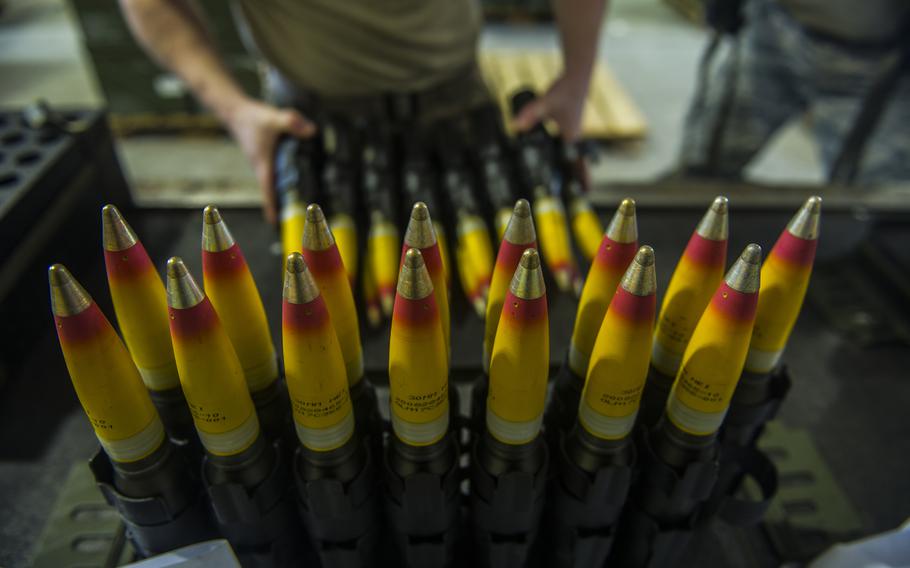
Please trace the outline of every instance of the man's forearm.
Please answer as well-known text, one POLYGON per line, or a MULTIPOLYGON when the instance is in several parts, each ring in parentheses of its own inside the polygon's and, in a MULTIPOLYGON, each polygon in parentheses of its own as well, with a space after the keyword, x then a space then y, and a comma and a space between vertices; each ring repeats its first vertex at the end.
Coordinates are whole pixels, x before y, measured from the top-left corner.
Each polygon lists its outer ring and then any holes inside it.
POLYGON ((609 0, 552 0, 561 40, 564 64, 564 76, 570 81, 587 89, 597 53, 600 29, 609 0))
POLYGON ((122 10, 134 34, 150 55, 162 65, 182 78, 199 99, 224 121, 228 121, 237 106, 248 98, 227 71, 193 7, 185 0, 119 0, 122 10))

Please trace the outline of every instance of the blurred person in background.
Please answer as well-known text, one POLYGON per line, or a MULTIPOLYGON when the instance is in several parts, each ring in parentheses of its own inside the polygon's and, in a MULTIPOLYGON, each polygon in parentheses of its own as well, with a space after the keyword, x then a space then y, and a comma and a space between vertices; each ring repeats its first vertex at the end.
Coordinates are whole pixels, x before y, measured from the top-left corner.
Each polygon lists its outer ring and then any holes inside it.
MULTIPOLYGON (((196 95, 225 125, 253 166, 263 196, 266 219, 276 222, 273 155, 277 139, 284 134, 308 138, 316 133, 314 115, 321 108, 393 108, 399 120, 422 123, 466 112, 491 100, 479 73, 476 57, 481 18, 478 0, 238 0, 235 7, 245 30, 268 67, 265 102, 246 95, 226 69, 208 33, 203 16, 190 0, 119 0, 134 35, 156 61, 182 78, 196 95)), ((564 139, 573 140, 579 136, 582 107, 587 93, 607 0, 553 0, 564 60, 563 72, 540 98, 525 107, 514 123, 518 130, 527 130, 545 118, 555 121, 564 139)))
POLYGON ((680 173, 687 176, 737 179, 775 133, 790 121, 808 113, 827 181, 836 184, 875 185, 910 181, 910 0, 707 0, 707 19, 717 32, 701 62, 699 86, 685 121, 680 173), (732 39, 722 64, 712 65, 723 36, 732 39))

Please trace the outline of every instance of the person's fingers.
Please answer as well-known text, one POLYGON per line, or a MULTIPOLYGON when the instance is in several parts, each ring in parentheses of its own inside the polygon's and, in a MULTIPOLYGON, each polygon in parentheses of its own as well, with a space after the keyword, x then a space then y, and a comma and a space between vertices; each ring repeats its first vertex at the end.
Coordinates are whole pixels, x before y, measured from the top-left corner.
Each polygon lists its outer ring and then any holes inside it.
POLYGON ((277 211, 276 194, 273 185, 273 165, 271 159, 262 159, 255 165, 255 171, 257 179, 263 198, 262 205, 263 215, 268 223, 273 225, 277 223, 277 211))
POLYGON ((314 123, 309 120, 298 111, 291 109, 279 110, 277 115, 276 126, 281 131, 298 137, 305 138, 313 136, 316 132, 316 127, 314 123))
POLYGON ((513 128, 519 132, 525 132, 531 129, 538 124, 548 116, 548 104, 545 96, 532 101, 525 105, 513 121, 513 128))

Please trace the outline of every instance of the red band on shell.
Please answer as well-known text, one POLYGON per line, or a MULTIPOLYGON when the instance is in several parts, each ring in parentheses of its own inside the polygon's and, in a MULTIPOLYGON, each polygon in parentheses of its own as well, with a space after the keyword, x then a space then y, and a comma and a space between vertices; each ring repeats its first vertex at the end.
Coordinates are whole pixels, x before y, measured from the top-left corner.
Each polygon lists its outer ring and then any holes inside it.
POLYGON ((511 275, 516 269, 525 250, 530 248, 537 249, 537 241, 523 245, 519 245, 503 240, 500 245, 496 261, 496 266, 500 267, 508 271, 511 280, 511 275))
POLYGON ((711 302, 711 307, 730 319, 740 322, 746 323, 754 320, 755 316, 758 298, 758 293, 745 293, 737 291, 729 287, 726 282, 722 282, 719 288, 715 293, 711 302))
POLYGON ((333 243, 329 248, 321 251, 316 251, 303 248, 302 253, 311 272, 318 277, 338 273, 344 271, 344 265, 336 244, 333 243))
POLYGON ((704 238, 696 232, 692 234, 685 250, 684 254, 689 260, 699 264, 711 266, 718 266, 722 267, 726 264, 727 248, 727 240, 717 241, 704 238))
MULTIPOLYGON (((442 273, 443 269, 440 251, 437 243, 429 247, 418 249, 420 251, 426 267, 429 274, 442 273)), ((403 265, 406 252, 411 248, 406 245, 403 245, 400 259, 399 268, 403 265)))
POLYGON ((547 321, 547 302, 546 295, 530 300, 518 298, 509 290, 504 303, 502 316, 520 325, 529 325, 547 321))
POLYGON ((243 271, 248 269, 244 256, 238 245, 236 243, 225 251, 213 252, 203 250, 202 254, 203 268, 204 274, 210 277, 214 277, 233 276, 243 271))
POLYGON ((619 243, 614 241, 605 235, 602 240, 594 261, 599 265, 625 271, 633 259, 639 247, 637 241, 629 243, 619 243))
POLYGON ((89 342, 106 333, 113 333, 113 329, 108 321, 96 304, 92 303, 88 308, 78 314, 70 316, 54 316, 59 339, 62 344, 73 345, 89 342))
POLYGON ((172 336, 176 339, 185 340, 209 332, 221 323, 209 299, 205 297, 200 303, 190 308, 180 309, 169 307, 168 309, 172 336))
POLYGON ((134 278, 145 275, 150 271, 155 271, 152 263, 142 244, 138 242, 136 244, 127 249, 119 251, 111 251, 105 250, 104 253, 107 275, 110 280, 121 280, 134 278))
POLYGON ((434 295, 431 294, 424 298, 416 300, 403 298, 396 294, 393 315, 395 322, 411 326, 427 326, 439 321, 438 311, 434 295))
POLYGON ((321 295, 309 302, 304 304, 298 304, 284 301, 282 308, 282 322, 284 328, 299 331, 319 330, 324 328, 330 323, 329 314, 321 295))
POLYGON ((625 319, 633 323, 654 321, 656 308, 656 295, 653 293, 647 296, 638 296, 631 293, 619 286, 609 306, 609 310, 619 315, 625 319))
POLYGON ((818 240, 807 240, 795 236, 785 229, 781 234, 773 248, 771 254, 792 264, 807 267, 811 267, 814 261, 818 240))

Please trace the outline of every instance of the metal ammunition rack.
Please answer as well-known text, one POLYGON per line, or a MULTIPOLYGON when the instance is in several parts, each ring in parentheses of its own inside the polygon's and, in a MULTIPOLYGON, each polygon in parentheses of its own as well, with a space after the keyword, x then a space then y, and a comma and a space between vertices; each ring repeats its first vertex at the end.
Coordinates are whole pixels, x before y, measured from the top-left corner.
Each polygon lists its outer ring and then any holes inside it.
MULTIPOLYGON (((716 521, 702 533, 681 566, 776 566, 783 560, 806 560, 833 541, 894 527, 910 508, 910 496, 898 484, 910 475, 910 425, 891 418, 904 415, 910 396, 900 377, 910 361, 910 348, 899 338, 867 347, 839 331, 831 319, 833 290, 848 281, 824 276, 812 281, 806 306, 788 347, 786 359, 794 385, 778 416, 782 426, 770 427, 761 444, 779 466, 782 482, 780 494, 760 527, 739 530, 716 521)), ((85 463, 97 444, 69 385, 47 308, 44 283, 34 286, 34 303, 20 306, 23 321, 35 322, 36 338, 16 353, 0 405, 0 508, 8 512, 0 523, 3 546, 52 566, 115 566, 129 555, 117 524, 86 484, 85 463), (26 553, 44 530, 39 546, 26 553)), ((881 245, 878 226, 886 226, 889 243, 910 240, 910 230, 901 225, 910 215, 875 201, 875 192, 866 200, 846 200, 825 210, 817 263, 822 274, 834 265, 869 287, 846 287, 870 297, 852 297, 860 303, 890 303, 889 321, 907 322, 902 285, 880 269, 903 261, 881 245), (872 261, 864 250, 871 246, 879 253, 872 261)), ((30 270, 43 277, 43 262, 65 262, 109 316, 111 312, 97 228, 98 197, 85 192, 86 227, 46 243, 30 270)), ((222 210, 256 278, 275 338, 280 337, 281 261, 272 245, 278 238, 256 209, 222 210)), ((200 210, 143 209, 129 211, 128 218, 160 270, 168 256, 181 255, 192 271, 199 271, 200 210)), ((665 207, 643 199, 638 210, 640 242, 653 246, 657 254, 658 288, 662 292, 705 203, 665 207)), ((792 202, 738 205, 757 193, 755 188, 732 186, 705 190, 728 195, 731 203, 731 250, 739 250, 750 241, 770 247, 788 217, 792 202)), ((483 323, 472 313, 459 292, 453 294, 452 379, 463 402, 471 400, 468 385, 479 374, 483 323)), ((556 369, 564 358, 576 305, 574 298, 550 286, 551 365, 556 369)), ((387 382, 388 327, 363 332, 366 375, 383 391, 387 382)), ((626 186, 616 191, 635 197, 659 188, 626 186)), ((82 134, 65 134, 63 142, 86 148, 82 134)), ((30 230, 48 230, 48 217, 37 217, 30 230)), ((597 208, 604 218, 615 202, 597 208)))

